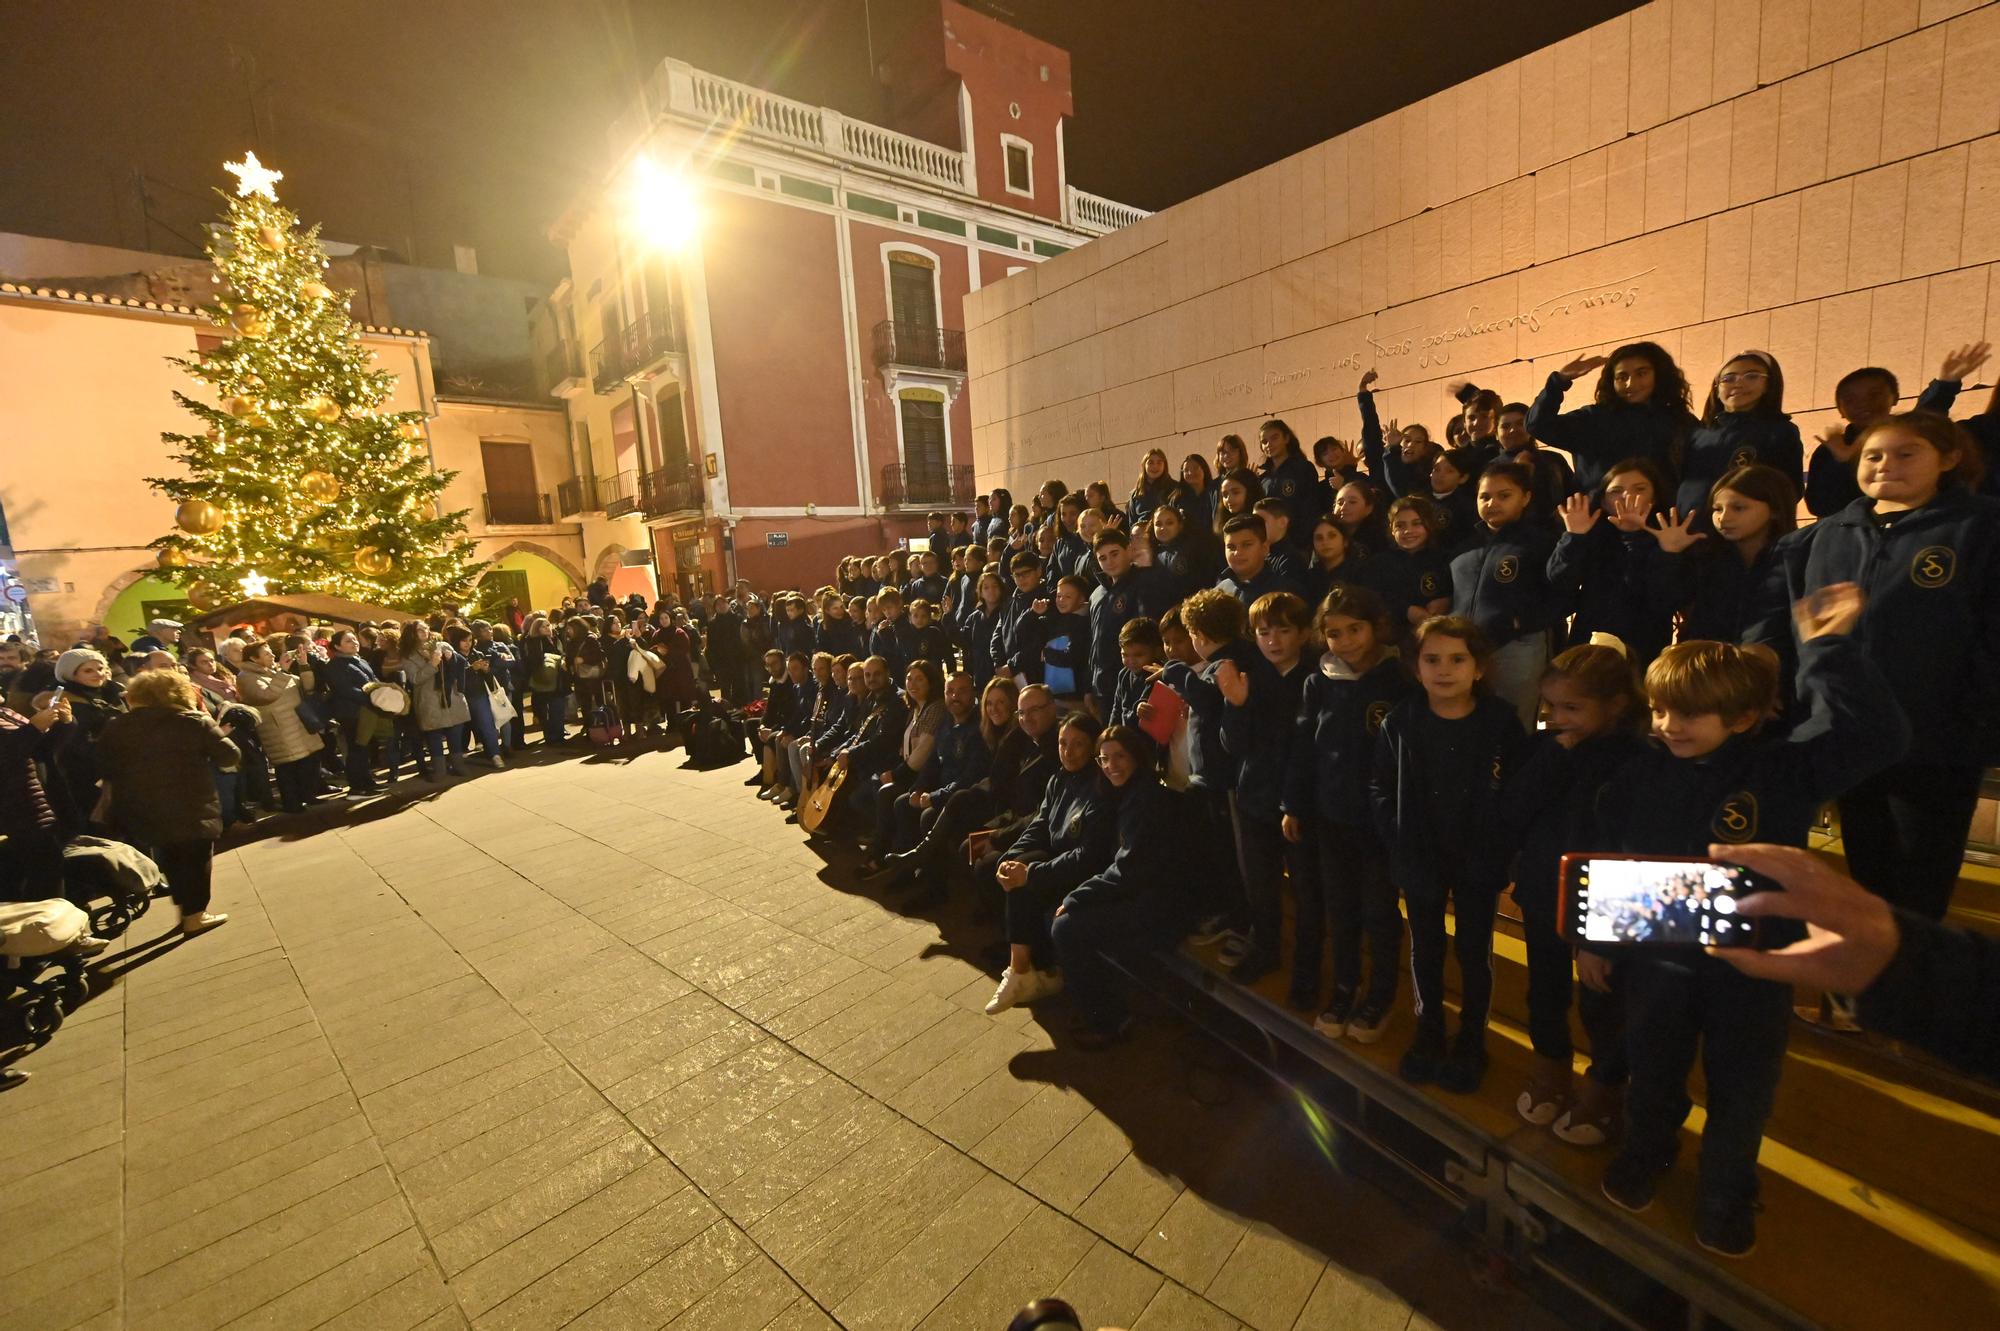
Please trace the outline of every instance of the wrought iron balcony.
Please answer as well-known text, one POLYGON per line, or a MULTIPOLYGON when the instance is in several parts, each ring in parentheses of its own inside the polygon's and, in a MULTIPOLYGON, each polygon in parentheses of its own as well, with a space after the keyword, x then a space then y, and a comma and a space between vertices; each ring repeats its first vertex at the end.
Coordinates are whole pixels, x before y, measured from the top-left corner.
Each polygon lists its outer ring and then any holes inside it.
POLYGON ((593 476, 578 476, 560 482, 557 489, 557 511, 560 516, 569 517, 584 513, 597 512, 603 509, 598 479, 593 476))
POLYGON ((679 329, 670 317, 648 314, 629 323, 612 338, 598 344, 591 352, 591 379, 596 392, 608 393, 624 380, 647 373, 668 356, 683 350, 679 329))
POLYGON ((690 463, 667 467, 643 473, 638 477, 639 507, 650 518, 678 512, 702 509, 705 499, 705 489, 699 466, 690 463))
POLYGON ((962 330, 931 327, 886 319, 874 327, 875 362, 879 366, 895 366, 952 373, 963 375, 967 368, 965 335, 962 330))
POLYGON ((885 508, 898 508, 949 506, 969 506, 974 500, 974 468, 970 465, 892 464, 883 466, 878 496, 885 508))
POLYGON ((583 378, 582 357, 578 348, 573 342, 564 339, 558 341, 544 353, 542 368, 550 393, 558 392, 563 384, 583 378))
POLYGON ((546 524, 552 521, 549 496, 546 492, 530 491, 489 491, 484 494, 485 521, 489 525, 527 525, 546 524))
POLYGON ((638 472, 629 469, 598 479, 598 491, 607 517, 621 517, 638 511, 638 472))

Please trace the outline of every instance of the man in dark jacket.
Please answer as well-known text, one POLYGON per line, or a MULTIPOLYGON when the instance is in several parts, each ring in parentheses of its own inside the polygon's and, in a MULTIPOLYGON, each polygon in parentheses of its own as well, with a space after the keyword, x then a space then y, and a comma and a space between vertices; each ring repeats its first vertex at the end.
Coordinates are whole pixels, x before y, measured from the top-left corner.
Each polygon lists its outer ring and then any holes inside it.
MULTIPOLYGON (((319 670, 322 683, 331 697, 334 720, 338 723, 346 748, 346 773, 351 793, 373 794, 380 789, 373 777, 372 744, 362 742, 359 731, 361 718, 368 705, 367 688, 378 681, 374 670, 362 656, 357 634, 351 629, 339 629, 329 642, 330 658, 319 670)), ((396 764, 392 727, 384 727, 389 745, 388 766, 393 774, 396 764)))

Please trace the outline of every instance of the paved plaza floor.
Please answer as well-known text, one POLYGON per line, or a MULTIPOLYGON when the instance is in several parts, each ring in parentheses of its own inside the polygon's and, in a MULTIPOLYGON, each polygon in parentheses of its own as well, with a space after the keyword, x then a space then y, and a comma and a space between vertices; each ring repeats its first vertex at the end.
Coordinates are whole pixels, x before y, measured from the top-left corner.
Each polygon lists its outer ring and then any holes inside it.
POLYGON ((1435 1214, 1336 1168, 1305 1107, 1176 1018, 1155 1011, 1133 1041, 1096 1056, 1067 1047, 1064 1005, 984 1016, 994 979, 976 960, 995 933, 962 917, 909 918, 864 895, 741 785, 748 767, 697 773, 674 752, 533 765, 309 817, 219 858, 217 899, 231 923, 197 940, 162 938, 170 911, 161 902, 103 959, 104 987, 22 1066, 35 1076, 0 1099, 0 1325, 9 1328, 634 1328, 722 1331, 1003 1327, 1023 1299, 1057 1292, 1096 1324, 1159 1331, 1227 1329, 1538 1327, 1554 1323, 1517 1293, 1480 1288, 1435 1214))

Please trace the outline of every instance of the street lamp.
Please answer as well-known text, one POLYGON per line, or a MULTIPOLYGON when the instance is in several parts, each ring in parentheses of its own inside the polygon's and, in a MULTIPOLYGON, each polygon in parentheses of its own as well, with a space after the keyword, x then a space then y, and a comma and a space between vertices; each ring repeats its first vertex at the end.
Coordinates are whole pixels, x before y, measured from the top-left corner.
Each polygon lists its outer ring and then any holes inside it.
POLYGON ((641 155, 633 163, 629 189, 631 218, 636 229, 649 247, 664 253, 677 253, 693 239, 700 219, 696 190, 681 171, 664 168, 649 156, 641 155))

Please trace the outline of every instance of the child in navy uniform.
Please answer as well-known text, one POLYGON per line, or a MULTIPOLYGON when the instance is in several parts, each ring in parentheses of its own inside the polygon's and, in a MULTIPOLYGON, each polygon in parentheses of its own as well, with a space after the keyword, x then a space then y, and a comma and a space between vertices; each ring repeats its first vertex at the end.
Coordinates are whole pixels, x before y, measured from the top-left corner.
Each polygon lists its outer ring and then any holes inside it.
POLYGON ((1620 346, 1607 357, 1583 356, 1552 373, 1531 407, 1527 424, 1535 439, 1571 454, 1580 488, 1587 493, 1598 490, 1609 467, 1630 457, 1648 457, 1676 486, 1688 438, 1695 425, 1686 377, 1664 348, 1650 341, 1620 346), (1561 411, 1563 397, 1576 378, 1600 368, 1592 404, 1566 413, 1561 411))
POLYGON ((1084 612, 1090 592, 1088 582, 1075 574, 1066 574, 1058 580, 1052 605, 1040 617, 1034 631, 1040 663, 1039 678, 1051 684, 1052 690, 1066 707, 1079 705, 1090 683, 1091 637, 1090 621, 1084 612))
POLYGON ((1478 1089, 1488 1062, 1485 1039, 1492 990, 1491 939, 1498 894, 1505 884, 1507 859, 1498 809, 1501 788, 1527 744, 1520 720, 1512 705, 1478 690, 1491 651, 1477 626, 1461 617, 1439 617, 1426 621, 1416 632, 1417 672, 1424 696, 1406 699, 1387 714, 1374 748, 1371 797, 1377 830, 1388 848, 1394 880, 1404 895, 1409 920, 1419 1033, 1398 1068, 1405 1080, 1466 1094, 1478 1089), (1455 946, 1461 977, 1461 1020, 1456 1039, 1447 1047, 1443 991, 1447 900, 1453 905, 1455 946))
POLYGON ((1856 456, 1862 499, 1786 540, 1783 552, 1788 588, 1797 597, 1848 579, 1862 584, 1868 599, 1858 636, 1911 722, 1915 738, 1902 761, 1845 791, 1840 806, 1843 837, 1853 877, 1893 903, 1935 920, 1943 917, 1957 880, 1984 768, 2000 758, 2000 500, 1976 494, 1978 452, 1962 432, 1940 416, 1915 412, 1879 419, 1859 436, 1856 456))
POLYGON ((1804 484, 1803 447, 1798 427, 1783 410, 1784 379, 1780 364, 1768 352, 1748 351, 1731 358, 1718 373, 1706 401, 1699 425, 1690 433, 1675 507, 1683 513, 1697 513, 1696 531, 1709 531, 1707 507, 1711 492, 1724 474, 1747 465, 1763 465, 1777 470, 1796 490, 1804 484))
POLYGON ((1188 704, 1189 810, 1194 846, 1205 860, 1195 877, 1200 895, 1193 939, 1201 944, 1225 941, 1224 961, 1232 965, 1246 951, 1243 886, 1233 846, 1233 806, 1237 764, 1222 744, 1221 729, 1224 697, 1214 679, 1225 663, 1242 674, 1254 670, 1260 658, 1254 645, 1244 637, 1247 618, 1243 603, 1224 590, 1213 588, 1194 593, 1177 608, 1200 666, 1170 660, 1162 678, 1188 704))
MULTIPOLYGON (((1896 759, 1909 743, 1910 727, 1864 645, 1852 636, 1864 607, 1861 589, 1850 583, 1824 586, 1795 606, 1802 694, 1820 714, 1786 738, 1761 731, 1778 698, 1778 662, 1768 648, 1690 641, 1670 648, 1646 671, 1646 690, 1659 746, 1648 748, 1613 777, 1600 796, 1598 828, 1609 850, 1656 856, 1709 857, 1722 843, 1765 842, 1803 846, 1822 804, 1896 759)), ((1754 1247, 1758 1151, 1781 1067, 1791 1018, 1788 986, 1754 979, 1690 947, 1652 950, 1627 962, 1629 1083, 1624 1144, 1602 1181, 1606 1197, 1628 1210, 1645 1211, 1678 1150, 1679 1132, 1691 1105, 1685 1081, 1699 1054, 1708 1093, 1695 1227, 1699 1243, 1722 1256, 1742 1256, 1754 1247)))
POLYGON ((1477 495, 1485 539, 1452 559, 1452 617, 1470 620, 1493 647, 1490 659, 1481 663, 1488 690, 1514 707, 1523 727, 1533 724, 1539 704, 1539 679, 1547 660, 1549 633, 1559 609, 1548 582, 1548 566, 1555 538, 1546 528, 1525 519, 1532 479, 1525 469, 1512 463, 1492 463, 1480 478, 1477 495))
POLYGON ((1164 643, 1158 621, 1142 616, 1127 621, 1119 631, 1120 668, 1118 672, 1106 716, 1107 724, 1136 726, 1140 724, 1139 705, 1146 701, 1159 677, 1165 654, 1164 643))
MULTIPOLYGON (((1395 999, 1402 927, 1383 846, 1373 824, 1369 796, 1374 743, 1387 712, 1415 692, 1415 682, 1392 648, 1397 629, 1380 600, 1366 589, 1343 585, 1331 589, 1317 612, 1327 651, 1303 682, 1294 738, 1286 753, 1281 830, 1289 842, 1315 841, 1322 899, 1332 938, 1332 997, 1313 1025, 1323 1034, 1372 1044, 1380 1038, 1395 999), (1369 952, 1369 970, 1364 986, 1362 955, 1364 938, 1369 952)), ((1317 946, 1308 954, 1308 928, 1316 940, 1319 926, 1305 918, 1302 900, 1293 983, 1295 993, 1319 990, 1317 946)))
POLYGON ((1441 547, 1436 523, 1438 510, 1425 498, 1410 496, 1392 501, 1387 510, 1392 545, 1369 560, 1367 583, 1380 592, 1394 629, 1387 641, 1391 643, 1403 641, 1415 626, 1433 615, 1449 612, 1452 590, 1450 562, 1441 547))
POLYGON ((913 661, 919 659, 932 661, 948 672, 954 668, 955 652, 946 630, 935 620, 935 609, 932 602, 920 599, 908 603, 906 610, 908 622, 905 643, 913 661))
POLYGON ((1284 591, 1301 596, 1302 590, 1298 584, 1280 574, 1269 560, 1270 548, 1264 518, 1253 512, 1230 518, 1225 524, 1223 535, 1227 567, 1217 580, 1216 587, 1233 594, 1245 608, 1269 592, 1284 591))
POLYGON ((1602 844, 1597 821, 1598 795, 1614 774, 1643 751, 1648 712, 1632 662, 1617 645, 1597 644, 1571 647, 1553 659, 1540 684, 1546 727, 1503 791, 1502 818, 1516 839, 1512 893, 1524 921, 1528 959, 1528 1026, 1534 1057, 1530 1078, 1517 1099, 1517 1110, 1529 1123, 1552 1127, 1559 1138, 1577 1145, 1598 1145, 1613 1135, 1621 1106, 1626 1074, 1621 977, 1608 954, 1579 950, 1573 959, 1584 985, 1578 1007, 1589 1036, 1593 1061, 1580 1095, 1574 1091, 1569 1015, 1573 993, 1571 944, 1558 933, 1561 856, 1602 844))
POLYGON ((901 594, 894 586, 886 586, 871 599, 870 605, 881 617, 870 635, 870 655, 881 657, 888 665, 891 679, 900 679, 906 674, 910 663, 917 659, 913 629, 905 615, 905 604, 901 594))
POLYGON ((1168 576, 1159 568, 1138 566, 1131 562, 1131 537, 1119 528, 1108 527, 1098 533, 1095 544, 1096 556, 1103 579, 1089 596, 1091 693, 1100 715, 1115 721, 1109 712, 1121 673, 1123 627, 1136 618, 1156 619, 1177 598, 1168 576))
POLYGON ((1552 593, 1573 612, 1566 645, 1586 645, 1594 633, 1609 633, 1625 644, 1634 663, 1643 669, 1671 640, 1677 595, 1672 557, 1693 544, 1692 516, 1659 511, 1665 485, 1656 468, 1640 458, 1614 465, 1607 473, 1599 506, 1583 492, 1569 497, 1560 509, 1564 529, 1551 554, 1546 571, 1552 593))
POLYGON ((1317 1004, 1324 910, 1311 840, 1285 838, 1281 830, 1281 794, 1288 750, 1295 730, 1301 690, 1309 671, 1301 653, 1311 631, 1308 607, 1298 596, 1280 591, 1260 598, 1249 610, 1249 623, 1262 659, 1246 674, 1227 662, 1218 669, 1215 682, 1224 699, 1220 730, 1223 747, 1237 763, 1235 828, 1252 918, 1250 950, 1231 972, 1237 982, 1251 984, 1280 966, 1284 882, 1288 877, 1294 894, 1296 948, 1290 1006, 1309 1011, 1317 1004))
POLYGON ((1454 555, 1477 543, 1483 529, 1480 524, 1475 479, 1478 458, 1470 449, 1454 448, 1441 453, 1429 469, 1427 496, 1437 514, 1438 535, 1441 547, 1448 555, 1454 555))

